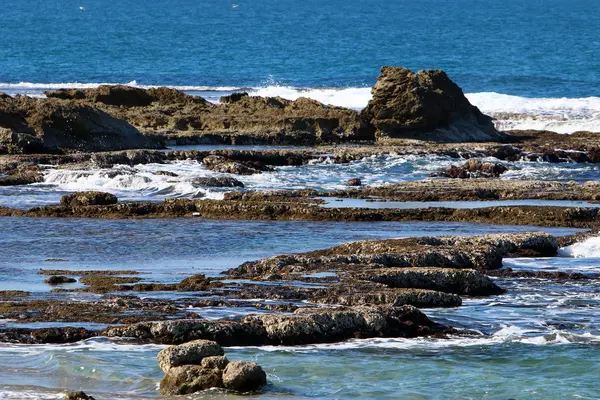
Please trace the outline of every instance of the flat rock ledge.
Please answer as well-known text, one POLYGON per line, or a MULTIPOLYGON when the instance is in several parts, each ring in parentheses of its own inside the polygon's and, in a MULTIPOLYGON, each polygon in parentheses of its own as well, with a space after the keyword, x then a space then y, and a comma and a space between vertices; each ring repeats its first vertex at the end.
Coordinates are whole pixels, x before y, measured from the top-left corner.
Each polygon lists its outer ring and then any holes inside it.
POLYGON ((434 323, 423 313, 413 306, 382 306, 380 307, 361 307, 332 309, 302 308, 289 315, 270 314, 266 315, 250 315, 238 320, 209 321, 205 320, 181 320, 140 323, 131 325, 110 327, 100 332, 101 336, 134 338, 146 342, 166 344, 179 344, 200 339, 215 341, 223 346, 296 345, 336 342, 354 338, 389 337, 413 337, 437 335, 452 332, 451 328, 434 323))
POLYGON ((165 374, 160 383, 160 395, 186 395, 213 388, 222 388, 233 391, 245 393, 258 391, 267 384, 266 374, 258 364, 242 361, 229 361, 224 355, 224 350, 215 341, 201 340, 197 340, 183 344, 172 346, 159 352, 157 357, 159 365, 165 374))
MULTIPOLYGON (((554 237, 544 233, 520 233, 518 234, 495 234, 470 237, 466 236, 431 237, 362 241, 347 243, 327 249, 305 253, 276 256, 256 261, 248 262, 228 271, 229 277, 240 278, 263 278, 273 274, 285 275, 305 273, 340 271, 353 272, 362 272, 367 267, 374 271, 378 270, 385 274, 385 268, 403 268, 418 267, 426 269, 431 267, 479 270, 492 270, 501 268, 503 256, 521 254, 544 256, 556 256, 559 245, 554 237)), ((486 281, 473 271, 460 278, 466 277, 481 284, 486 281)), ((437 270, 435 275, 449 279, 447 270, 437 270)), ((418 275, 421 280, 425 279, 424 271, 412 270, 412 276, 418 275)), ((396 274, 397 278, 409 279, 407 274, 396 274)), ((461 289, 458 293, 465 293, 465 289, 461 289)), ((362 279, 369 278, 363 273, 362 279)))

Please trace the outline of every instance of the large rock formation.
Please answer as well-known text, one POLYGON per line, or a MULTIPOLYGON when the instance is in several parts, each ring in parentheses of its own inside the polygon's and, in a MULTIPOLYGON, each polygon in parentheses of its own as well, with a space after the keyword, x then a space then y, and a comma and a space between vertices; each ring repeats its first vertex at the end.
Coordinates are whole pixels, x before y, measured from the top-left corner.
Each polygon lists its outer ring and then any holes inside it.
POLYGON ((67 101, 56 99, 35 99, 21 96, 14 98, 6 98, 0 99, 0 153, 43 153, 61 152, 65 150, 74 151, 105 151, 138 148, 158 148, 162 146, 161 142, 143 135, 134 127, 125 121, 114 117, 99 109, 76 101, 67 101))
POLYGON ((445 142, 498 141, 504 140, 508 137, 495 129, 491 118, 481 113, 478 108, 470 104, 460 88, 443 71, 437 70, 421 71, 414 73, 405 68, 385 66, 381 68, 381 73, 376 84, 372 90, 372 98, 362 113, 363 119, 374 126, 378 139, 395 138, 409 138, 445 142))
POLYGON ((370 125, 363 122, 356 111, 322 104, 314 100, 303 98, 292 101, 277 97, 254 97, 242 92, 223 97, 219 105, 212 104, 199 97, 191 96, 177 90, 163 87, 146 90, 124 86, 102 86, 93 89, 48 91, 47 96, 87 103, 101 108, 115 117, 125 119, 140 130, 172 140, 178 143, 287 144, 313 144, 323 142, 335 142, 374 139, 370 125))

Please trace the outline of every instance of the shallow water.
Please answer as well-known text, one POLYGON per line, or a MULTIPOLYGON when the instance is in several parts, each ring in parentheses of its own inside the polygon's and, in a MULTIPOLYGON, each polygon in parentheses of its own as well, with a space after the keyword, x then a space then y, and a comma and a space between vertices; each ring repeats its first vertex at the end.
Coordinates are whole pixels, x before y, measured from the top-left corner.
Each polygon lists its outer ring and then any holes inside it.
MULTIPOLYGON (((596 281, 564 284, 540 280, 498 279, 498 283, 510 291, 500 297, 466 299, 463 307, 452 309, 431 309, 426 311, 435 321, 482 333, 480 337, 456 337, 449 340, 429 339, 386 339, 354 340, 342 343, 297 347, 227 348, 229 359, 254 360, 265 367, 270 383, 260 398, 282 399, 291 397, 300 399, 389 398, 427 399, 442 398, 452 392, 452 398, 493 399, 520 398, 558 399, 567 397, 592 398, 597 394, 595 378, 600 364, 600 288, 596 281)), ((573 229, 523 227, 452 223, 328 223, 306 222, 218 221, 193 219, 128 221, 56 219, 1 218, 3 258, 0 262, 1 289, 33 289, 37 296, 49 296, 43 277, 34 273, 40 268, 81 269, 134 269, 143 272, 143 277, 153 281, 174 282, 192 273, 214 274, 247 260, 278 254, 321 248, 352 240, 415 236, 474 234, 541 230, 557 235, 574 233, 573 229)), ((70 345, 0 345, 0 398, 9 399, 56 399, 62 388, 83 389, 102 398, 157 398, 156 385, 162 376, 154 358, 162 346, 137 345, 97 338, 70 345)), ((588 258, 513 259, 506 264, 515 269, 522 264, 524 269, 548 268, 597 272, 598 259, 588 258)), ((250 308, 208 308, 198 310, 210 319, 257 311, 250 308)), ((221 392, 208 392, 192 398, 231 398, 221 392)), ((73 299, 98 296, 82 293, 70 295, 73 299)))

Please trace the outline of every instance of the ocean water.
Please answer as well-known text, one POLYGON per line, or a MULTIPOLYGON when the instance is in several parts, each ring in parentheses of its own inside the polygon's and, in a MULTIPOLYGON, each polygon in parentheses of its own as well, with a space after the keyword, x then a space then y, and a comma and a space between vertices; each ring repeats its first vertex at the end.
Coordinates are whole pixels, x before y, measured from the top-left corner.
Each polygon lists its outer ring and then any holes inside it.
POLYGON ((216 100, 222 94, 240 88, 259 95, 279 95, 289 98, 308 96, 327 103, 362 109, 370 97, 370 90, 382 65, 401 65, 415 70, 437 68, 445 70, 463 88, 472 102, 499 119, 498 126, 504 129, 550 129, 565 133, 581 130, 599 130, 600 43, 596 28, 600 10, 587 0, 422 0, 331 0, 327 1, 257 0, 152 0, 144 2, 133 0, 5 0, 0 18, 0 91, 40 95, 44 89, 88 86, 103 83, 174 86, 216 100))

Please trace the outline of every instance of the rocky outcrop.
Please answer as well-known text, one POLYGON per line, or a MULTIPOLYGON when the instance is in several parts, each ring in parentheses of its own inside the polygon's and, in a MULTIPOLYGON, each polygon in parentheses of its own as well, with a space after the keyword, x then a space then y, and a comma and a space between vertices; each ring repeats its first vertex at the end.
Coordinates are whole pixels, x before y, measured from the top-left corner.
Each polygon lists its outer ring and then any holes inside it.
POLYGON ((98 108, 76 101, 67 101, 55 99, 35 99, 21 96, 0 100, 0 152, 9 153, 49 153, 67 151, 106 151, 133 148, 159 148, 163 146, 161 142, 143 135, 134 127, 125 121, 117 118, 98 108))
POLYGON ((471 178, 496 178, 501 176, 504 172, 508 171, 508 167, 501 163, 495 162, 486 162, 474 159, 471 159, 461 166, 456 166, 454 165, 446 169, 436 173, 431 174, 431 176, 438 176, 450 178, 470 179, 471 178))
POLYGON ((87 192, 77 192, 66 195, 61 198, 61 205, 65 207, 77 207, 97 205, 110 205, 118 203, 118 199, 114 194, 102 192, 92 191, 87 192))
POLYGON ((446 331, 448 328, 437 325, 416 308, 409 306, 394 307, 389 305, 380 307, 361 307, 327 310, 310 308, 297 310, 291 315, 250 315, 238 321, 228 320, 213 321, 203 320, 182 320, 141 323, 132 325, 111 327, 102 331, 101 335, 111 337, 129 337, 149 342, 168 344, 177 344, 199 339, 213 340, 223 346, 280 345, 294 345, 332 342, 355 338, 384 337, 414 337, 431 335, 446 331))
POLYGON ((266 375, 259 365, 242 361, 235 361, 231 362, 225 357, 223 349, 215 341, 197 340, 192 342, 173 346, 161 351, 157 356, 159 365, 166 375, 160 382, 160 393, 165 396, 176 395, 186 395, 212 388, 225 388, 229 390, 241 392, 253 392, 258 390, 266 384, 266 375))
POLYGON ((143 89, 124 86, 101 86, 95 89, 69 90, 46 92, 47 96, 87 103, 101 108, 115 117, 124 119, 141 130, 181 144, 221 143, 234 144, 312 144, 323 142, 334 142, 373 139, 372 132, 361 120, 357 112, 343 108, 324 105, 316 101, 304 98, 292 101, 277 97, 253 97, 243 93, 222 97, 220 105, 214 105, 199 97, 190 96, 174 89, 164 88, 143 89))
POLYGON ((351 178, 345 183, 349 186, 362 186, 362 182, 361 179, 357 178, 351 178))
POLYGON ((502 141, 509 137, 495 129, 491 118, 483 114, 467 100, 462 91, 443 71, 437 70, 421 71, 414 73, 404 67, 382 67, 380 76, 372 91, 372 98, 362 113, 362 118, 374 126, 378 139, 397 138, 409 138, 442 142, 502 141))

